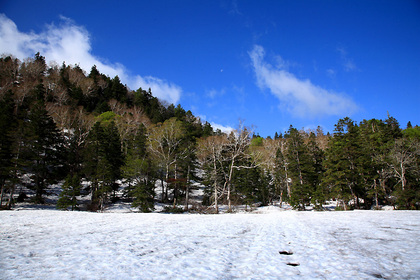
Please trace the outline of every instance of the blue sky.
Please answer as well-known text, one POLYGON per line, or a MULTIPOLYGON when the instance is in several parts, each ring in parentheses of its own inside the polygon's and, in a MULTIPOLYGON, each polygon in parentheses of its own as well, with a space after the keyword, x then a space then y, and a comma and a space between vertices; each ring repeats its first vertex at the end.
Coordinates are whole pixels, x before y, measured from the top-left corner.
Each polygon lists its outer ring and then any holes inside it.
POLYGON ((339 119, 348 116, 357 122, 370 118, 386 119, 388 113, 399 121, 404 129, 408 121, 420 125, 420 1, 391 1, 383 0, 343 1, 231 1, 225 0, 203 1, 40 1, 2 0, 0 4, 0 53, 11 53, 21 59, 32 56, 38 51, 49 60, 79 65, 88 72, 94 63, 101 72, 113 77, 117 74, 132 90, 151 87, 154 95, 169 102, 178 104, 217 127, 235 128, 241 119, 263 137, 287 130, 290 124, 298 128, 315 129, 318 125, 331 132, 339 119))

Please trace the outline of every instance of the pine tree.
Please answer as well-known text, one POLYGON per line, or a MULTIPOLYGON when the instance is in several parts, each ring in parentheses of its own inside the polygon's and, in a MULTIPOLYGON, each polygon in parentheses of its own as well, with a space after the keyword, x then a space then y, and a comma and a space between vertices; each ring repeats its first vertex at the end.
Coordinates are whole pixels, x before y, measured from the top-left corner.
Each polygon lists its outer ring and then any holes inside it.
POLYGON ((14 142, 13 133, 16 127, 16 122, 14 114, 14 102, 12 98, 14 94, 9 90, 3 97, 0 101, 0 183, 1 187, 0 204, 0 209, 2 206, 3 199, 6 189, 6 181, 10 179, 12 170, 14 165, 13 162, 13 148, 14 142))
POLYGON ((90 134, 85 156, 86 166, 85 171, 88 177, 91 181, 92 206, 92 210, 103 210, 109 194, 113 191, 113 197, 116 198, 115 194, 119 187, 116 181, 121 178, 121 168, 124 163, 124 159, 121 148, 121 141, 114 121, 107 119, 108 114, 103 114, 100 118, 101 120, 95 123, 90 134))
POLYGON ((154 189, 155 179, 154 173, 155 171, 151 161, 148 157, 146 148, 147 138, 145 125, 140 125, 135 136, 128 142, 128 153, 122 170, 124 178, 126 179, 129 185, 125 190, 127 198, 133 198, 132 207, 138 208, 143 212, 151 212, 154 208, 154 199, 155 193, 154 189))
POLYGON ((303 210, 305 209, 305 205, 309 203, 315 189, 313 185, 317 175, 315 171, 314 164, 304 143, 303 137, 299 131, 291 126, 286 136, 288 143, 287 155, 289 174, 292 181, 291 194, 291 204, 296 208, 303 210))
POLYGON ((312 204, 314 205, 316 209, 322 209, 322 204, 327 199, 327 195, 328 191, 325 189, 321 183, 322 178, 325 170, 323 165, 325 157, 324 152, 319 147, 317 143, 315 133, 311 132, 309 137, 307 146, 308 152, 313 164, 314 172, 309 179, 312 181, 312 185, 313 191, 311 199, 312 204))
POLYGON ((25 148, 28 162, 30 161, 29 169, 33 174, 32 179, 35 181, 31 187, 35 190, 35 196, 34 201, 40 203, 44 203, 43 195, 45 194, 49 183, 54 182, 57 176, 60 167, 63 167, 63 140, 53 120, 49 115, 45 107, 44 99, 45 97, 45 89, 42 83, 35 88, 35 95, 37 100, 31 109, 28 116, 28 120, 25 126, 26 131, 25 148))
POLYGON ((291 185, 289 171, 289 163, 286 156, 287 154, 287 148, 286 141, 282 140, 280 143, 280 147, 277 149, 276 154, 275 164, 276 170, 274 174, 274 179, 276 183, 280 186, 280 205, 281 207, 283 200, 284 195, 287 201, 290 201, 291 195, 291 185))
POLYGON ((335 130, 334 137, 330 139, 326 153, 325 167, 326 167, 325 175, 322 181, 324 187, 329 189, 332 196, 336 198, 342 205, 342 206, 346 211, 349 201, 354 198, 354 199, 358 200, 358 190, 360 186, 359 164, 358 160, 361 152, 358 130, 358 126, 349 118, 338 120, 335 130))
POLYGON ((72 211, 76 209, 78 205, 77 196, 81 195, 81 190, 82 188, 80 179, 77 174, 73 175, 69 174, 66 179, 64 183, 62 188, 62 192, 60 193, 59 198, 57 202, 57 208, 60 209, 66 209, 70 206, 72 211))

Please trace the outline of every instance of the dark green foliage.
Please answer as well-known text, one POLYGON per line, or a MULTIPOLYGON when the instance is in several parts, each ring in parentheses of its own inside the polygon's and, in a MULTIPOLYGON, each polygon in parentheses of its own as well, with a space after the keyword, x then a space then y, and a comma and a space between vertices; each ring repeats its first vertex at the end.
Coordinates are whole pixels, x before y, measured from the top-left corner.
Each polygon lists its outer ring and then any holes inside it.
POLYGON ((210 124, 211 123, 205 122, 204 127, 203 125, 203 130, 202 137, 207 137, 213 135, 213 129, 210 124))
POLYGON ((119 187, 116 181, 121 178, 121 168, 124 163, 124 159, 121 148, 121 141, 114 120, 105 120, 96 122, 91 131, 89 136, 88 143, 85 153, 85 174, 92 182, 91 190, 92 196, 92 204, 97 205, 101 211, 107 201, 108 196, 112 191, 114 196, 119 187))
POLYGON ((420 127, 412 127, 408 128, 407 126, 407 129, 406 129, 402 132, 404 137, 409 138, 415 138, 420 141, 420 127))
POLYGON ((315 168, 316 166, 315 158, 311 158, 308 148, 304 143, 304 140, 301 134, 297 129, 290 127, 288 132, 285 136, 288 141, 288 146, 286 156, 288 161, 289 177, 291 180, 292 187, 291 196, 291 205, 301 210, 305 210, 305 205, 309 204, 312 196, 316 188, 319 176, 315 168))
POLYGON ((13 161, 14 153, 13 149, 14 141, 13 137, 15 136, 13 132, 14 132, 17 125, 16 120, 14 114, 14 103, 12 98, 14 94, 9 90, 1 100, 0 98, 0 183, 1 189, 0 206, 2 206, 3 196, 6 190, 6 181, 11 178, 14 165, 13 161))
POLYGON ((151 89, 148 90, 150 91, 146 91, 141 88, 139 88, 134 94, 134 104, 144 109, 146 114, 150 119, 153 123, 157 123, 162 122, 166 120, 165 115, 165 111, 166 111, 165 107, 161 104, 157 98, 152 95, 151 89))
MULTIPOLYGON (((232 184, 240 204, 244 204, 252 206, 254 204, 259 203, 264 206, 269 204, 270 200, 269 193, 269 179, 260 168, 256 167, 255 168, 245 168, 237 170, 234 177, 232 184)), ((245 163, 243 165, 247 165, 245 163)), ((249 167, 251 166, 248 164, 249 167)))
POLYGON ((155 168, 147 155, 146 146, 147 137, 146 136, 146 128, 141 124, 136 133, 130 140, 128 143, 128 153, 126 157, 125 164, 122 169, 123 174, 122 175, 130 185, 125 190, 126 196, 128 199, 132 199, 132 207, 138 208, 143 212, 151 212, 154 208, 154 198, 155 194, 154 189, 155 180, 154 178, 155 168))
POLYGON ((43 196, 46 192, 49 183, 55 182, 58 178, 60 167, 63 167, 63 140, 53 120, 46 110, 44 101, 45 93, 45 89, 41 83, 35 89, 35 95, 37 100, 33 105, 28 115, 28 120, 24 123, 25 135, 25 143, 24 148, 29 170, 32 175, 33 184, 29 187, 34 189, 36 194, 34 200, 35 202, 42 203, 44 202, 43 196))
POLYGON ((4 97, 0 101, 0 179, 3 183, 5 179, 9 177, 10 169, 12 165, 13 151, 13 132, 16 126, 14 112, 14 103, 12 98, 14 94, 9 90, 4 97))
POLYGON ((345 205, 353 198, 357 198, 360 190, 360 181, 359 170, 360 166, 359 161, 361 154, 360 144, 358 130, 358 126, 354 124, 354 122, 348 118, 346 118, 339 121, 336 125, 335 133, 333 138, 331 138, 326 152, 326 159, 325 163, 326 171, 322 182, 325 188, 328 188, 331 193, 331 195, 339 200, 345 205))
POLYGON ((57 208, 60 209, 68 209, 70 206, 72 211, 76 209, 77 209, 78 203, 77 198, 81 193, 81 185, 80 178, 76 175, 68 175, 62 188, 62 192, 60 193, 59 198, 57 202, 57 208))
POLYGON ((146 183, 139 183, 135 185, 132 191, 131 196, 134 197, 132 204, 132 207, 137 208, 143 212, 148 213, 146 212, 150 212, 154 210, 154 198, 155 194, 154 189, 154 184, 150 182, 146 183))

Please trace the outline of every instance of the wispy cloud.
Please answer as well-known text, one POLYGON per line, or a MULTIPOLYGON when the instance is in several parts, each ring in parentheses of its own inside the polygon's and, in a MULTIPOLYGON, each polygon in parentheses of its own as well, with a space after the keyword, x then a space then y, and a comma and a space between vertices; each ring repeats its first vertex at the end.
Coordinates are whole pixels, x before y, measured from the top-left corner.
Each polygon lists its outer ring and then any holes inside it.
POLYGON ((217 90, 213 88, 214 89, 207 90, 206 92, 206 96, 212 99, 213 99, 219 96, 223 96, 226 92, 226 90, 227 89, 223 88, 219 90, 217 90))
POLYGON ((281 101, 281 106, 285 108, 294 115, 300 117, 308 117, 339 116, 350 114, 358 109, 358 106, 348 97, 342 94, 327 90, 314 84, 309 79, 303 80, 298 78, 287 70, 283 68, 281 64, 277 63, 277 67, 274 67, 265 61, 265 52, 263 47, 256 45, 249 53, 256 76, 258 86, 262 89, 268 88, 272 94, 276 96, 281 101))
POLYGON ((334 78, 336 75, 336 71, 334 69, 330 68, 326 70, 327 76, 331 78, 334 78))
POLYGON ((92 51, 89 32, 82 26, 77 25, 70 19, 61 16, 59 25, 51 24, 46 26, 45 30, 39 33, 31 32, 27 33, 19 31, 17 25, 4 14, 0 14, 0 54, 10 54, 22 60, 28 57, 32 57, 36 52, 40 52, 44 56, 48 62, 54 61, 60 64, 64 62, 67 64, 78 64, 84 71, 89 72, 92 66, 96 65, 99 71, 111 77, 118 75, 123 83, 126 83, 130 88, 135 89, 141 87, 145 89, 151 88, 154 96, 172 103, 177 103, 181 97, 182 91, 181 87, 162 79, 150 76, 142 77, 138 75, 131 75, 127 69, 120 63, 110 63, 94 55, 92 51))
POLYGON ((346 72, 357 71, 358 69, 352 58, 348 57, 347 51, 343 47, 339 47, 338 46, 337 51, 340 55, 341 59, 341 62, 343 67, 346 72))

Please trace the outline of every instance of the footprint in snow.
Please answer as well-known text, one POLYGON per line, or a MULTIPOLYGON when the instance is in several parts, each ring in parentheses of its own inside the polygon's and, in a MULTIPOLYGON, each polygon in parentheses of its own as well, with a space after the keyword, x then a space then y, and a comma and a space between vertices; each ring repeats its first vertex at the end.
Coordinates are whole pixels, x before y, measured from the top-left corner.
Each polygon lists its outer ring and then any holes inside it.
MULTIPOLYGON (((279 254, 284 255, 293 255, 293 252, 291 251, 279 251, 279 254)), ((301 263, 293 262, 290 262, 286 263, 287 265, 292 266, 299 266, 300 264, 301 263)))

